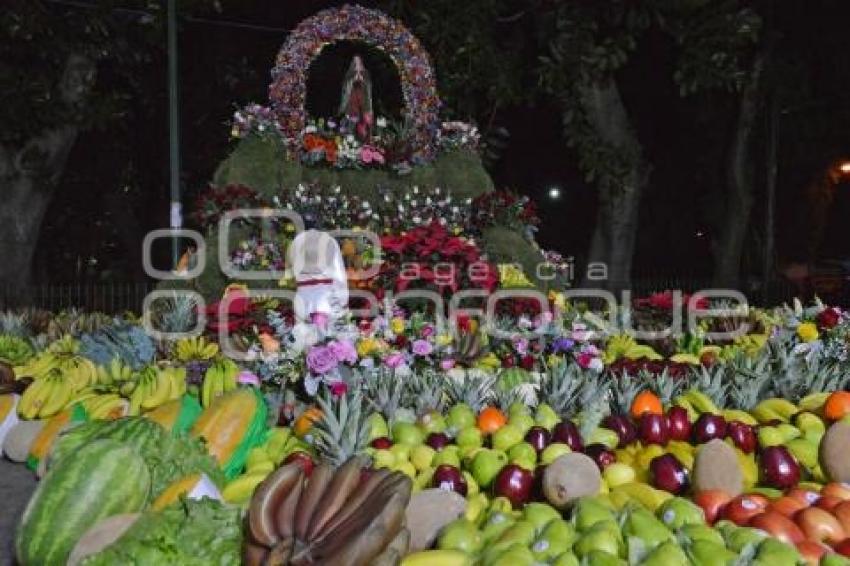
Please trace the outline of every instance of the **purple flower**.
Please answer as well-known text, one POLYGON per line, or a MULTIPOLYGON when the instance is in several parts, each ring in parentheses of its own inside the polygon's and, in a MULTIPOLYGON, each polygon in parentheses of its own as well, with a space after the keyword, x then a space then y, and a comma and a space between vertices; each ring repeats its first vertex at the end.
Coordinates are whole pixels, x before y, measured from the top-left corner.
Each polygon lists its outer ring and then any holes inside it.
POLYGON ((421 335, 423 338, 427 338, 433 335, 434 335, 435 331, 434 326, 429 324, 424 326, 421 330, 421 335))
POLYGON ((336 340, 328 344, 328 346, 332 351, 338 362, 352 364, 356 363, 358 358, 356 350, 352 343, 347 340, 336 340))
POLYGON ((314 312, 310 314, 311 322, 318 327, 323 329, 327 327, 328 322, 329 318, 327 314, 322 312, 314 312))
POLYGON ((259 387, 260 385, 260 379, 253 373, 247 370, 243 370, 238 374, 237 379, 237 383, 259 387))
POLYGON ((576 342, 570 339, 565 337, 561 337, 554 341, 552 345, 552 353, 565 353, 571 350, 576 342))
POLYGON ((441 360, 440 365, 441 369, 445 371, 447 371, 451 369, 455 366, 455 360, 451 358, 448 358, 441 360))
POLYGON ((514 340, 514 347, 517 353, 521 355, 525 355, 528 351, 529 341, 524 338, 519 338, 514 340))
POLYGON ((314 346, 309 349, 306 358, 307 365, 311 372, 318 374, 325 374, 336 368, 338 363, 337 358, 332 349, 326 346, 314 346))
POLYGON ((421 339, 415 340, 412 344, 412 351, 415 355, 422 356, 427 356, 431 354, 433 350, 432 344, 426 340, 421 339))
POLYGON ((404 355, 398 352, 396 352, 387 356, 384 360, 385 365, 389 367, 394 369, 398 367, 403 364, 404 360, 404 355))

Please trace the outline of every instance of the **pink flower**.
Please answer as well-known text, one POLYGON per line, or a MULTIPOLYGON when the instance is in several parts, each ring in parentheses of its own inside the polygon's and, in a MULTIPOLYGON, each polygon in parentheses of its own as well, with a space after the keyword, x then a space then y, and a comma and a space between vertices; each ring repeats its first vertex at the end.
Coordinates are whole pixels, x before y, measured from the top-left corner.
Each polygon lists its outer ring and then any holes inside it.
POLYGON ((414 354, 420 356, 427 356, 431 354, 433 350, 432 344, 426 340, 419 339, 414 341, 411 348, 414 354))
POLYGON ((329 384, 329 388, 333 396, 338 398, 342 396, 346 393, 348 389, 348 385, 343 381, 337 381, 329 384))
POLYGON ((316 325, 318 327, 323 329, 327 328, 329 318, 327 313, 319 312, 314 312, 310 314, 312 324, 316 325))
POLYGON ((445 371, 452 369, 455 365, 455 360, 451 358, 446 358, 441 361, 440 364, 441 369, 445 371))
POLYGON ((434 335, 435 330, 433 326, 429 324, 423 327, 421 331, 421 336, 424 338, 430 337, 430 336, 434 335))
POLYGON ((517 353, 521 355, 527 354, 528 350, 529 341, 524 338, 519 338, 514 341, 514 347, 517 353))
POLYGON ((254 386, 259 388, 260 384, 260 379, 252 372, 243 370, 238 374, 237 378, 237 382, 241 384, 254 386))
POLYGON ((307 365, 311 372, 318 374, 325 374, 336 368, 338 364, 337 358, 331 348, 324 346, 314 346, 309 349, 306 358, 307 365))
POLYGON ((385 365, 393 369, 397 368, 403 364, 404 360, 404 355, 398 352, 396 352, 387 356, 384 360, 385 365))
POLYGON ((356 363, 358 358, 356 350, 352 343, 347 340, 337 340, 328 344, 328 346, 334 354, 338 362, 352 364, 356 363))
POLYGON ((379 149, 368 145, 364 145, 361 149, 359 155, 360 160, 364 163, 369 163, 384 164, 384 156, 379 149))

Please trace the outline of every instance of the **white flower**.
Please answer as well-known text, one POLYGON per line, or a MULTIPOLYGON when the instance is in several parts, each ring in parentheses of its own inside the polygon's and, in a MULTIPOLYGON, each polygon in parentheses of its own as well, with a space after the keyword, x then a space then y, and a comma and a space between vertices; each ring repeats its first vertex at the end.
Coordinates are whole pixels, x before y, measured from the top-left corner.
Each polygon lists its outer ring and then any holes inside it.
POLYGON ((379 128, 383 128, 387 127, 387 121, 385 117, 378 117, 376 121, 376 123, 379 128))
POLYGON ((304 131, 309 134, 311 133, 315 133, 318 131, 317 130, 316 126, 312 125, 308 125, 305 129, 304 131))

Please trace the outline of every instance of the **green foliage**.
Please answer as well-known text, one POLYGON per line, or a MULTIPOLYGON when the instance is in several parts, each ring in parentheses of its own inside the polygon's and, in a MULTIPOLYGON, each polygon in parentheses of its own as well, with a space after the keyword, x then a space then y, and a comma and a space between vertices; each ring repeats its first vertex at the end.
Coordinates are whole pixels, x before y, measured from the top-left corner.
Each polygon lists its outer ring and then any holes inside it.
POLYGON ((124 322, 120 322, 113 325, 105 327, 91 334, 84 334, 81 338, 80 353, 99 365, 107 365, 116 357, 135 370, 139 370, 143 366, 153 361, 155 353, 155 347, 152 340, 141 327, 124 322))

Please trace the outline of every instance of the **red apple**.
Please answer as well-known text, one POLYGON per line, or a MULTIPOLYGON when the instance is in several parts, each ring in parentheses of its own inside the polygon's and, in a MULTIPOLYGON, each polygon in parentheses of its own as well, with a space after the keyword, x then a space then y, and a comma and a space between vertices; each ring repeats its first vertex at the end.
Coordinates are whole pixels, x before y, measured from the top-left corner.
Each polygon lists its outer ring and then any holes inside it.
POLYGON ((539 426, 532 426, 525 435, 524 440, 533 446, 538 455, 550 444, 551 438, 551 434, 545 427, 539 426))
POLYGON ((568 445, 572 451, 579 452, 583 450, 584 444, 578 429, 574 423, 568 419, 564 419, 553 427, 551 438, 551 442, 556 443, 563 443, 568 445))
POLYGON ((389 449, 393 444, 390 438, 386 437, 379 437, 372 440, 370 444, 371 447, 377 449, 389 449))
POLYGON ((751 425, 746 424, 739 421, 733 421, 728 423, 727 430, 728 435, 732 440, 736 447, 746 454, 753 453, 756 449, 758 445, 757 436, 754 429, 751 425))
POLYGON ((828 495, 824 495, 819 498, 815 504, 816 507, 823 509, 830 512, 842 502, 840 498, 828 495))
POLYGON ((818 566, 823 555, 829 550, 826 546, 811 540, 804 540, 796 544, 797 550, 808 565, 813 566, 818 566))
POLYGON ((704 490, 696 493, 693 497, 694 503, 701 507, 703 511, 708 524, 712 524, 718 519, 726 505, 728 504, 731 498, 725 491, 714 489, 712 490, 704 490))
POLYGON ((622 448, 634 442, 637 438, 637 429, 632 421, 626 415, 610 415, 602 421, 602 426, 615 432, 618 436, 618 447, 622 448))
POLYGON ((687 491, 690 484, 688 471, 680 461, 672 454, 664 454, 653 459, 650 464, 650 470, 652 477, 652 485, 657 488, 667 491, 675 495, 680 495, 687 491))
POLYGON ((773 511, 777 512, 789 518, 793 518, 796 513, 808 507, 808 505, 803 503, 797 499, 789 496, 782 496, 772 501, 768 508, 773 511))
POLYGON ((725 420, 722 416, 709 413, 703 413, 697 420, 693 427, 693 434, 695 443, 701 444, 717 438, 721 439, 725 438, 727 430, 727 425, 725 420))
POLYGON ((798 464, 786 447, 782 446, 772 446, 764 449, 760 456, 760 467, 762 478, 762 483, 768 486, 780 489, 786 489, 796 486, 800 479, 800 468, 798 464))
POLYGON ((291 453, 283 460, 283 464, 295 463, 301 467, 304 474, 308 477, 312 474, 313 469, 315 465, 314 461, 310 455, 302 451, 296 451, 291 453))
POLYGON ((808 539, 829 544, 836 544, 844 540, 848 535, 841 524, 835 516, 824 510, 817 507, 810 507, 799 512, 794 518, 796 523, 800 528, 808 539))
POLYGON ((441 450, 446 447, 450 443, 450 439, 445 433, 437 432, 431 432, 426 438, 425 443, 430 447, 437 451, 441 450))
POLYGON ((690 422, 687 410, 683 407, 673 406, 668 411, 666 415, 670 439, 678 441, 687 441, 690 439, 692 426, 690 422))
POLYGON ((765 511, 770 503, 768 498, 759 494, 743 494, 732 499, 721 511, 720 518, 731 521, 739 526, 745 526, 755 516, 765 511))
POLYGON ((748 526, 762 530, 768 533, 779 540, 788 544, 795 545, 806 538, 804 534, 796 524, 790 519, 781 514, 774 511, 766 511, 755 516, 749 521, 748 526))
POLYGON ((825 484, 821 491, 821 496, 832 496, 844 500, 850 500, 850 484, 839 482, 831 482, 826 484, 825 484))
POLYGON ((432 486, 441 489, 448 491, 453 491, 465 497, 467 493, 468 486, 460 470, 452 465, 442 464, 435 469, 432 481, 432 486))
POLYGON ((669 432, 666 420, 663 415, 650 413, 644 413, 640 420, 640 439, 646 444, 651 444, 666 445, 669 440, 669 432))
POLYGON ((597 465, 602 472, 607 467, 616 461, 616 454, 605 445, 600 443, 594 443, 586 447, 584 451, 585 455, 589 456, 597 465))
POLYGON ((493 485, 495 495, 505 497, 510 500, 514 508, 519 508, 530 500, 532 495, 534 484, 534 475, 532 472, 514 464, 508 464, 501 469, 496 478, 493 485))
POLYGON ((850 538, 848 538, 833 547, 833 550, 837 553, 845 557, 850 557, 850 538))

